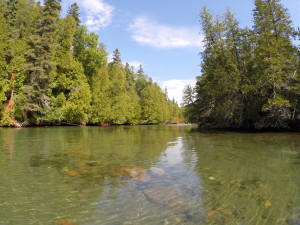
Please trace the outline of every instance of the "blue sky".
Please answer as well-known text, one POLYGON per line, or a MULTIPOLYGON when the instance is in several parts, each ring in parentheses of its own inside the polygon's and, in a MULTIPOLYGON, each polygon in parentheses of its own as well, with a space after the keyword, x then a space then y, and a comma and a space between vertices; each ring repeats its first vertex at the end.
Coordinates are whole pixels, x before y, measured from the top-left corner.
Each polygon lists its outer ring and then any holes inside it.
MULTIPOLYGON (((188 0, 184 1, 174 0, 85 0, 75 0, 80 7, 81 19, 82 23, 86 25, 88 29, 100 35, 100 41, 104 42, 109 53, 113 52, 116 47, 120 50, 123 63, 128 62, 137 68, 140 63, 143 67, 145 72, 163 88, 168 87, 169 96, 180 102, 183 87, 187 84, 195 82, 195 77, 201 74, 199 65, 201 61, 199 54, 202 48, 201 37, 201 33, 199 21, 199 12, 201 7, 207 6, 213 15, 222 15, 229 7, 243 26, 252 26, 252 10, 254 7, 253 0, 188 0)), ((288 9, 296 28, 300 25, 300 0, 282 0, 282 4, 288 9)), ((65 12, 74 0, 64 0, 62 4, 65 12)))

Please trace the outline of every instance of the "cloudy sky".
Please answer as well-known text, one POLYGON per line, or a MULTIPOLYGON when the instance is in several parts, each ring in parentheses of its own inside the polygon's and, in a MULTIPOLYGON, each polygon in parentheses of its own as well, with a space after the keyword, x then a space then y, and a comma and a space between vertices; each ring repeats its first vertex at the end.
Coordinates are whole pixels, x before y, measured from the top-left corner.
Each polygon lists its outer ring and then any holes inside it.
MULTIPOLYGON (((65 13, 70 5, 75 1, 77 2, 80 8, 81 18, 82 23, 86 25, 88 29, 100 35, 100 41, 104 42, 109 53, 113 52, 116 47, 120 50, 123 62, 128 62, 133 66, 137 67, 142 63, 145 73, 147 74, 163 88, 167 87, 170 99, 174 98, 180 103, 182 91, 183 87, 187 84, 193 84, 195 81, 195 77, 201 75, 200 68, 201 59, 198 53, 202 50, 201 35, 199 21, 199 11, 201 7, 207 6, 214 15, 223 14, 229 7, 241 23, 241 26, 252 26, 252 18, 253 0, 151 0, 66 0, 62 2, 65 13)), ((289 10, 291 16, 296 26, 300 26, 300 0, 282 0, 282 2, 289 10)))

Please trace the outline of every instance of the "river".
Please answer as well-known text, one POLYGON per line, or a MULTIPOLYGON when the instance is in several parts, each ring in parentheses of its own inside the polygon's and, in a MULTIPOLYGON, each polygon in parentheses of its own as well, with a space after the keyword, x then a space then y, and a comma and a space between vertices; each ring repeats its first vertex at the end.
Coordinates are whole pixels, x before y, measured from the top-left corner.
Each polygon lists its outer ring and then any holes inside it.
POLYGON ((172 126, 158 125, 154 126, 77 127, 57 127, 12 129, 0 128, 0 225, 131 225, 187 224, 185 225, 218 224, 264 225, 300 224, 300 133, 246 133, 224 132, 193 132, 190 126, 172 126))

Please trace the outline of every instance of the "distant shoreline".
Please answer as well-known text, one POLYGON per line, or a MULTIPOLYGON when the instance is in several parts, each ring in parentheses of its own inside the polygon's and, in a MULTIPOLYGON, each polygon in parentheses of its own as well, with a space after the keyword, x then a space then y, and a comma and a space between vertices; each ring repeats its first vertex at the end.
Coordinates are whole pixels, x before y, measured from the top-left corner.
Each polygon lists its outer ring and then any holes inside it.
POLYGON ((191 126, 194 124, 177 123, 179 124, 173 123, 161 123, 137 124, 73 124, 69 123, 43 124, 37 124, 31 123, 33 124, 25 123, 27 124, 22 124, 7 126, 0 125, 0 128, 26 128, 41 127, 39 128, 46 127, 44 128, 49 127, 107 127, 126 126, 140 126, 159 125, 178 126, 191 126))

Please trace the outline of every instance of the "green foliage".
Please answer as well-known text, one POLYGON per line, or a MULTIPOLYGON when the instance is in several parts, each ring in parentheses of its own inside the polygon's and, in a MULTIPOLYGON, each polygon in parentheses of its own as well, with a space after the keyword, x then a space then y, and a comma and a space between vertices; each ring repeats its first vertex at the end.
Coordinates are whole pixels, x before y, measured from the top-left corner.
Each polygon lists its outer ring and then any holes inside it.
POLYGON ((197 115, 198 117, 197 111, 196 109, 198 108, 196 104, 197 104, 196 102, 195 89, 190 85, 186 85, 183 91, 182 101, 183 109, 183 115, 184 119, 188 122, 198 122, 198 120, 197 115))
POLYGON ((92 106, 90 122, 94 124, 102 124, 106 123, 110 120, 111 108, 111 100, 109 95, 110 85, 108 70, 106 67, 102 67, 104 68, 99 69, 96 74, 92 78, 91 84, 92 98, 92 106))
POLYGON ((129 124, 138 124, 140 123, 141 109, 141 105, 140 107, 138 96, 136 92, 135 91, 134 87, 129 86, 127 90, 127 97, 126 101, 128 105, 126 111, 127 116, 127 120, 126 123, 129 124))
POLYGON ((166 103, 164 94, 157 84, 155 83, 149 82, 149 83, 142 92, 141 96, 141 121, 144 123, 152 124, 159 123, 163 123, 161 122, 167 121, 166 115, 168 110, 165 103, 166 103))
POLYGON ((202 53, 202 76, 198 78, 194 91, 196 95, 192 95, 193 91, 189 88, 185 89, 184 101, 185 105, 185 115, 191 121, 210 124, 217 127, 244 128, 286 128, 297 127, 299 123, 299 79, 297 69, 299 62, 296 49, 291 40, 295 32, 292 26, 287 10, 281 5, 279 0, 256 0, 253 16, 254 24, 253 31, 247 28, 241 29, 238 22, 228 10, 223 17, 214 18, 204 7, 201 12, 201 23, 204 36, 205 49, 202 53), (195 100, 191 100, 191 96, 195 97, 195 100))
POLYGON ((76 30, 76 31, 73 43, 75 57, 81 62, 84 68, 84 73, 90 80, 93 75, 97 73, 98 68, 102 66, 105 66, 107 62, 107 57, 106 59, 107 54, 105 50, 101 47, 102 45, 98 42, 99 37, 97 34, 93 33, 89 33, 87 32, 87 28, 84 26, 79 26, 76 30))
POLYGON ((294 74, 297 69, 297 59, 295 55, 295 49, 290 38, 293 34, 293 30, 289 16, 286 9, 282 6, 278 0, 273 0, 265 1, 257 0, 255 3, 256 7, 254 11, 254 20, 255 24, 254 29, 255 36, 254 41, 256 45, 254 48, 254 60, 257 66, 255 77, 260 84, 258 87, 260 91, 261 104, 262 110, 265 114, 256 125, 260 127, 277 127, 278 125, 282 127, 288 127, 293 113, 293 109, 297 103, 297 97, 291 93, 290 89, 292 86, 291 82, 293 79, 294 74))
POLYGON ((129 67, 131 66, 127 63, 125 64, 126 80, 128 84, 128 87, 134 87, 135 82, 136 78, 136 74, 134 73, 134 69, 133 67, 129 67))
POLYGON ((174 117, 178 117, 178 105, 167 98, 158 85, 154 83, 144 73, 142 67, 136 74, 128 63, 123 67, 120 51, 115 49, 112 63, 107 63, 108 54, 104 44, 100 42, 97 34, 88 32, 85 26, 80 25, 79 7, 76 3, 72 4, 65 19, 60 17, 61 6, 59 0, 45 0, 43 5, 33 0, 5 0, 0 2, 0 125, 9 126, 16 126, 20 123, 32 125, 47 124, 131 124, 171 122, 174 117))
POLYGON ((65 121, 64 108, 64 107, 66 104, 66 98, 63 92, 56 96, 58 97, 52 96, 51 99, 51 103, 50 108, 45 118, 43 119, 46 121, 54 124, 57 123, 59 124, 61 121, 65 121))
POLYGON ((70 7, 68 11, 68 15, 72 16, 73 17, 75 21, 77 26, 79 26, 81 21, 80 20, 79 7, 76 2, 74 3, 70 6, 70 7))
POLYGON ((64 116, 67 122, 71 123, 80 124, 85 124, 88 118, 88 113, 90 110, 90 106, 91 96, 88 83, 83 81, 78 84, 74 86, 72 91, 69 96, 69 98, 64 108, 64 116))
POLYGON ((120 57, 120 53, 116 49, 115 54, 113 60, 110 64, 109 67, 110 85, 111 83, 110 89, 111 109, 111 113, 110 118, 112 123, 117 124, 122 124, 126 123, 128 119, 127 110, 129 106, 130 102, 126 88, 126 74, 125 70, 122 65, 122 63, 120 57))
POLYGON ((38 18, 39 22, 34 32, 30 37, 29 45, 30 47, 27 54, 28 66, 28 77, 25 84, 22 89, 27 99, 24 108, 29 120, 39 120, 46 115, 50 107, 51 91, 51 77, 55 71, 54 53, 57 47, 55 42, 57 29, 57 26, 59 19, 61 7, 59 1, 53 0, 47 0, 44 7, 42 9, 40 18, 38 18))
POLYGON ((133 70, 133 66, 132 68, 130 68, 128 63, 127 62, 125 66, 126 82, 126 90, 128 94, 127 98, 128 98, 127 102, 130 104, 128 104, 127 115, 128 113, 127 123, 132 124, 138 124, 140 121, 141 108, 139 103, 139 99, 138 95, 135 90, 135 85, 136 75, 133 70))
MULTIPOLYGON (((1 29, 0 36, 0 109, 2 113, 2 110, 3 104, 6 100, 6 96, 5 94, 8 88, 7 83, 7 75, 6 77, 7 71, 7 64, 5 58, 6 53, 6 49, 8 46, 8 41, 9 33, 7 32, 8 28, 8 24, 6 22, 3 14, 1 12, 0 15, 0 31, 1 29)), ((1 115, 0 117, 1 119, 1 115)))

